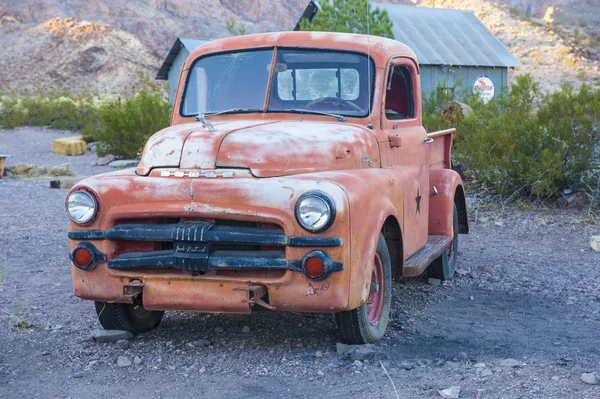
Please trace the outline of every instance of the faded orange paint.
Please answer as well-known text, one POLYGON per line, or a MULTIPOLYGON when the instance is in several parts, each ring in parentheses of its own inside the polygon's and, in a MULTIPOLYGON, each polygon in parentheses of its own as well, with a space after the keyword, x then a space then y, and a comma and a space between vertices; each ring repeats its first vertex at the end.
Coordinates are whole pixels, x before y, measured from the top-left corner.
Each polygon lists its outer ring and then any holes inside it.
MULTIPOLYGON (((337 262, 343 262, 344 268, 322 281, 311 280, 301 272, 289 270, 258 278, 256 274, 238 275, 213 270, 201 275, 190 271, 169 269, 110 270, 103 261, 91 272, 72 267, 74 293, 83 299, 129 303, 133 300, 123 294, 123 286, 135 279, 143 282, 143 304, 147 309, 245 313, 251 310, 250 293, 233 289, 256 284, 267 288, 269 304, 277 310, 312 312, 332 312, 357 308, 367 300, 377 240, 386 219, 393 217, 401 228, 402 262, 424 246, 429 234, 443 234, 452 238, 452 206, 456 189, 463 184, 457 173, 450 169, 450 152, 453 130, 427 134, 421 122, 421 95, 418 64, 415 55, 407 46, 392 40, 361 35, 311 32, 288 32, 251 35, 212 41, 194 50, 183 67, 170 126, 151 137, 146 145, 138 167, 91 177, 80 182, 72 190, 86 189, 96 196, 100 207, 97 217, 86 225, 69 224, 71 230, 107 230, 124 220, 182 219, 227 220, 280 226, 287 236, 342 237, 343 246, 323 249, 337 262), (209 116, 215 132, 210 132, 192 118, 179 114, 186 76, 194 60, 207 54, 246 48, 299 47, 306 48, 351 50, 370 55, 376 65, 372 112, 368 118, 348 117, 346 122, 335 121, 330 116, 269 112, 209 116), (392 62, 406 66, 412 73, 415 96, 414 119, 388 121, 384 109, 388 71, 392 62), (336 220, 326 231, 316 234, 305 231, 296 220, 293 207, 303 193, 316 189, 328 193, 337 208, 336 220), (233 178, 191 178, 189 172, 233 173, 233 178), (429 198, 434 185, 439 195, 429 198), (433 144, 426 144, 426 138, 434 138, 433 144)), ((115 241, 102 240, 92 242, 110 261, 118 250, 115 241)), ((315 248, 286 246, 285 259, 300 259, 315 248)), ((71 250, 81 241, 71 239, 71 250)))

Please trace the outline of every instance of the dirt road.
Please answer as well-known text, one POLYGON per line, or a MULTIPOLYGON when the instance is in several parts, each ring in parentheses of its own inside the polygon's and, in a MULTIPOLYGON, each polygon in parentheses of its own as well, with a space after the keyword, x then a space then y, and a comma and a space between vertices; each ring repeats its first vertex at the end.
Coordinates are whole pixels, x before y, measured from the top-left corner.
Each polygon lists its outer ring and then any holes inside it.
MULTIPOLYGON (((439 398, 438 390, 460 385, 460 398, 600 398, 600 386, 584 384, 579 377, 586 372, 600 372, 600 254, 589 250, 588 237, 599 228, 587 224, 581 214, 551 209, 493 209, 471 213, 471 234, 460 237, 459 269, 450 285, 431 285, 423 277, 395 284, 392 324, 386 337, 376 346, 373 359, 357 363, 336 353, 335 327, 332 316, 259 312, 248 315, 213 315, 169 312, 158 329, 122 344, 90 342, 91 331, 99 328, 92 303, 80 300, 72 295, 68 255, 67 220, 62 207, 67 190, 50 189, 47 180, 0 179, 0 398, 49 397, 139 398, 236 397, 332 398, 365 397, 396 398, 393 383, 400 398, 439 398), (125 357, 133 364, 119 368, 118 357, 125 357), (207 348, 194 343, 202 338, 212 342, 207 348), (31 328, 14 327, 20 321, 31 328)), ((47 166, 70 161, 75 171, 83 175, 107 170, 90 166, 94 159, 91 155, 67 158, 49 154, 49 141, 60 133, 34 129, 0 132, 0 152, 11 151, 15 160, 47 166)))

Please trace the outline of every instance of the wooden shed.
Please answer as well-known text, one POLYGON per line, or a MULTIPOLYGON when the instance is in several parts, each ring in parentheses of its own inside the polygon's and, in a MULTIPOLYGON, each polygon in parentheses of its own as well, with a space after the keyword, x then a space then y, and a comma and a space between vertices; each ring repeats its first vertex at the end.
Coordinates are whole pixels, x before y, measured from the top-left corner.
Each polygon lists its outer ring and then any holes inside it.
POLYGON ((178 37, 175 42, 162 65, 156 77, 157 80, 164 80, 168 81, 169 87, 169 102, 173 105, 180 74, 183 64, 193 50, 204 43, 205 43, 209 40, 194 39, 178 37))

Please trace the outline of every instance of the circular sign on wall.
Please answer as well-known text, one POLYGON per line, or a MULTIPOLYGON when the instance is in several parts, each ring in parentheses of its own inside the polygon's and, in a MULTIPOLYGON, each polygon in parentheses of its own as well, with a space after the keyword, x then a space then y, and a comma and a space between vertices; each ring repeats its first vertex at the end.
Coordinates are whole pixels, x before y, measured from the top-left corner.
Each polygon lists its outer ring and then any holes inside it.
POLYGON ((473 93, 478 93, 482 100, 486 103, 494 97, 495 91, 494 85, 491 79, 486 76, 482 75, 482 76, 477 77, 473 85, 473 93))

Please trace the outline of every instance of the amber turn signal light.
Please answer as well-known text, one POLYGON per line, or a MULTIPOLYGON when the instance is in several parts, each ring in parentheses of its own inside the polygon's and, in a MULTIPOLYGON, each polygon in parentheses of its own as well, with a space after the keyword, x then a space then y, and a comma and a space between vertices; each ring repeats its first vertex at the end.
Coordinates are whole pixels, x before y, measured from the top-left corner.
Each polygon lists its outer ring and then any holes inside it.
POLYGON ((84 268, 91 264, 93 258, 91 252, 86 248, 81 247, 81 248, 76 249, 73 254, 73 260, 76 265, 82 268, 84 268))
POLYGON ((304 265, 306 273, 310 276, 314 278, 321 276, 325 270, 325 266, 323 262, 320 258, 316 257, 311 257, 306 260, 304 265))

